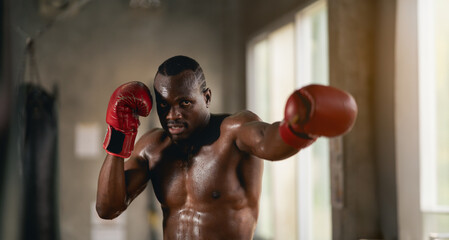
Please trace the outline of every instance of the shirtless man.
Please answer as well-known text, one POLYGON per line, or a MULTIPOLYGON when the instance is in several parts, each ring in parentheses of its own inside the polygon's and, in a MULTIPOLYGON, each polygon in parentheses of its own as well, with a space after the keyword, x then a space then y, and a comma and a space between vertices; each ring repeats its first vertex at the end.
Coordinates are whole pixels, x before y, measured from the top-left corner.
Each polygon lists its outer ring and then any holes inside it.
POLYGON ((252 112, 242 111, 232 115, 217 115, 209 113, 209 106, 211 99, 211 90, 207 88, 202 69, 195 60, 184 56, 176 56, 165 61, 159 68, 154 80, 154 88, 157 110, 162 129, 153 129, 143 135, 133 147, 139 123, 136 115, 147 116, 151 110, 152 102, 150 92, 144 84, 136 82, 127 83, 119 87, 113 94, 109 103, 107 114, 108 131, 104 144, 107 154, 100 172, 98 187, 96 208, 100 218, 111 219, 117 217, 145 187, 150 180, 163 212, 163 228, 164 239, 198 239, 252 240, 258 216, 262 177, 263 163, 261 159, 274 160, 285 159, 312 143, 320 136, 332 137, 343 134, 350 130, 355 120, 357 109, 354 99, 347 93, 331 87, 316 85, 309 85, 293 93, 287 102, 284 121, 271 124, 263 122, 252 112))

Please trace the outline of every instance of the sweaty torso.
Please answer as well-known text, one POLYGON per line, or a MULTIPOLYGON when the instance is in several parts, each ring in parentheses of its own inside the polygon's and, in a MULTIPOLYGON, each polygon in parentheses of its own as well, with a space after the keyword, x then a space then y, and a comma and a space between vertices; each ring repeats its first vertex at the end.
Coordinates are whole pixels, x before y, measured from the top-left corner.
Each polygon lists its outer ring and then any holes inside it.
POLYGON ((147 151, 147 159, 149 159, 150 174, 155 194, 161 205, 164 216, 163 224, 164 232, 164 239, 241 239, 247 240, 252 239, 257 219, 263 164, 260 160, 239 150, 235 145, 234 132, 242 122, 232 121, 232 116, 227 118, 214 115, 211 120, 217 125, 210 130, 212 138, 195 147, 185 147, 173 144, 162 130, 152 133, 159 135, 159 143, 147 151))

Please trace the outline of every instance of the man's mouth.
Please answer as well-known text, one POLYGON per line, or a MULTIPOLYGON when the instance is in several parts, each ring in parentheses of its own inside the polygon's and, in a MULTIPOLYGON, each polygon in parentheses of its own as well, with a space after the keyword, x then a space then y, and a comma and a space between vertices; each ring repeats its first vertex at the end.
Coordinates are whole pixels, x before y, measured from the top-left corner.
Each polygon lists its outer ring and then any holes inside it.
POLYGON ((177 135, 183 133, 185 129, 185 125, 183 124, 178 123, 176 124, 168 124, 167 127, 169 132, 173 135, 177 135))

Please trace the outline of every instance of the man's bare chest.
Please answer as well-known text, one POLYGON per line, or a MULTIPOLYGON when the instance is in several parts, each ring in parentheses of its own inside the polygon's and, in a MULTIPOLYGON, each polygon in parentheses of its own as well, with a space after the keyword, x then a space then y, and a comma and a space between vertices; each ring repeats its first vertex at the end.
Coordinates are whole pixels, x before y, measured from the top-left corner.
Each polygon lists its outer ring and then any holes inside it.
POLYGON ((232 146, 216 145, 203 147, 197 151, 192 151, 185 154, 184 153, 168 152, 162 155, 158 162, 151 170, 151 179, 155 193, 161 204, 172 207, 181 206, 191 203, 199 203, 206 204, 225 199, 230 200, 243 194, 240 189, 241 185, 239 178, 238 165, 242 157, 241 154, 232 149, 232 146))

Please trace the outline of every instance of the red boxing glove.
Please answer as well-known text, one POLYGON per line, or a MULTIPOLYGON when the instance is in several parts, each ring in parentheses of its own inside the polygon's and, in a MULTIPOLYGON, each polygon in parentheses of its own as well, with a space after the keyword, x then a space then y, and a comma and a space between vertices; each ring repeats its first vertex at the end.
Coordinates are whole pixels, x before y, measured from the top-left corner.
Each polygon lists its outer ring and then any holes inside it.
POLYGON ((140 124, 137 116, 148 116, 152 107, 152 96, 147 86, 140 82, 129 82, 118 87, 111 96, 108 107, 106 117, 106 121, 108 124, 108 130, 103 145, 104 149, 110 154, 116 156, 126 158, 130 156, 134 147, 134 143, 137 133, 137 129, 140 124))
POLYGON ((288 144, 298 149, 306 147, 315 141, 317 137, 321 136, 332 137, 338 136, 347 133, 354 125, 357 114, 357 106, 353 97, 348 93, 333 87, 313 84, 304 87, 294 92, 287 101, 285 108, 285 117, 279 128, 282 139, 288 144))

